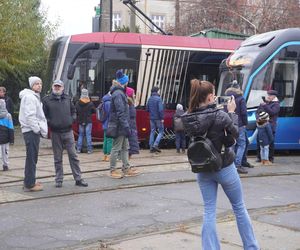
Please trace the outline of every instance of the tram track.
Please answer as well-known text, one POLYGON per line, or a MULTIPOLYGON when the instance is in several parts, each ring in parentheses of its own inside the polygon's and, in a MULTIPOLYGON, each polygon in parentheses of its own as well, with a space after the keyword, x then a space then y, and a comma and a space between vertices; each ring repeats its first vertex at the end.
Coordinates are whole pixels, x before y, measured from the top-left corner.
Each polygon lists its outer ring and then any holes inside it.
MULTIPOLYGON (((54 198, 67 197, 74 195, 79 195, 96 193, 101 192, 107 192, 121 190, 125 190, 150 187, 171 185, 174 184, 178 184, 191 183, 196 181, 194 177, 192 178, 179 178, 175 180, 171 179, 167 181, 154 181, 146 183, 131 183, 129 184, 123 183, 106 187, 102 187, 85 189, 67 190, 62 193, 39 193, 43 196, 29 196, 26 198, 8 201, 3 201, 5 202, 0 201, 0 205, 5 204, 30 201, 45 199, 50 199, 54 198)), ((260 175, 243 175, 240 177, 244 179, 246 178, 250 178, 273 177, 296 176, 300 175, 300 173, 287 172, 285 173, 259 174, 260 175)), ((152 164, 136 166, 136 167, 155 166, 170 164, 169 162, 165 164, 152 164)), ((107 167, 106 169, 87 171, 85 172, 104 172, 109 170, 107 167)), ((8 187, 21 186, 21 181, 20 180, 19 183, 15 183, 16 185, 8 187)), ((26 194, 33 195, 37 193, 30 193, 23 193, 26 194)), ((1 185, 1 188, 8 188, 2 185, 1 185)), ((38 178, 38 180, 42 178, 38 178)))
MULTIPOLYGON (((139 168, 151 167, 156 166, 165 166, 170 165, 185 164, 189 164, 188 160, 183 160, 185 161, 167 162, 154 163, 142 164, 135 164, 134 167, 139 168)), ((300 175, 300 173, 292 172, 283 172, 279 173, 261 173, 258 175, 241 175, 241 178, 246 178, 265 177, 279 176, 294 175, 300 175)), ((109 167, 107 167, 99 169, 87 170, 82 171, 82 174, 95 173, 99 173, 109 171, 109 167)), ((0 188, 2 185, 2 187, 7 184, 20 184, 24 181, 22 180, 12 180, 8 181, 0 181, 0 188)), ((48 175, 37 177, 37 181, 55 177, 54 173, 53 175, 48 175)), ((81 164, 90 164, 100 162, 97 160, 87 161, 85 160, 81 160, 81 164)), ((144 157, 138 157, 134 159, 144 158, 143 159, 147 158, 150 159, 154 157, 152 156, 144 157)), ((43 155, 39 155, 39 157, 46 156, 53 156, 53 154, 41 154, 43 155)), ((163 157, 174 157, 174 155, 169 154, 171 155, 163 155, 163 157)), ((63 174, 66 176, 72 176, 71 172, 63 174)), ((23 170, 23 168, 16 168, 13 170, 23 170)), ((156 156, 156 159, 160 157, 162 156, 156 156)), ((23 156, 24 160, 26 156, 23 156)), ((22 158, 23 157, 18 157, 18 158, 22 158)))

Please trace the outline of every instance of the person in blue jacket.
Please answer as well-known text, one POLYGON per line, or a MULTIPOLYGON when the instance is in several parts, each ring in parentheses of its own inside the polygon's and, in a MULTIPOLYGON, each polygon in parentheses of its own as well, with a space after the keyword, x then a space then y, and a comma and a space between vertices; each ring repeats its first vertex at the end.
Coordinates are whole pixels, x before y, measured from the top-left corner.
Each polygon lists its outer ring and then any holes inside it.
POLYGON ((6 103, 4 99, 0 99, 0 143, 1 153, 3 164, 3 171, 8 171, 8 166, 9 148, 9 144, 13 145, 14 141, 14 128, 11 115, 8 111, 6 107, 6 103))
POLYGON ((160 87, 154 86, 151 91, 151 95, 148 100, 146 109, 149 113, 150 119, 150 129, 151 129, 149 142, 150 150, 151 153, 158 152, 160 153, 161 151, 159 148, 159 144, 164 132, 164 110, 162 100, 158 92, 160 87), (158 130, 158 134, 155 140, 155 137, 156 130, 158 130))
POLYGON ((258 137, 258 139, 260 147, 260 151, 261 161, 263 165, 272 165, 272 161, 269 161, 269 147, 271 143, 272 143, 274 139, 272 131, 271 125, 269 122, 269 115, 268 113, 263 111, 259 113, 259 117, 257 121, 258 137))
POLYGON ((110 115, 111 98, 111 94, 110 91, 105 95, 103 96, 102 101, 104 105, 104 110, 107 115, 106 116, 104 121, 102 121, 102 127, 104 132, 103 149, 104 156, 103 161, 109 162, 110 160, 110 155, 112 147, 113 141, 113 139, 106 136, 106 132, 108 127, 108 123, 110 115))

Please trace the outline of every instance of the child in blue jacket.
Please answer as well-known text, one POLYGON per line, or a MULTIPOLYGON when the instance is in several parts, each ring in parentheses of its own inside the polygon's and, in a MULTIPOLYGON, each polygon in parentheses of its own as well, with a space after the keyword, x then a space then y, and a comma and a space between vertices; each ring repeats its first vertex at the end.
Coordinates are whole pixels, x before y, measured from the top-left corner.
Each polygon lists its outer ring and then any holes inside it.
POLYGON ((5 100, 1 99, 0 100, 0 145, 1 153, 3 164, 3 171, 8 171, 8 166, 9 148, 9 144, 14 144, 14 130, 11 113, 10 115, 6 109, 6 105, 5 100))
POLYGON ((259 115, 257 122, 258 135, 258 139, 260 147, 260 153, 263 166, 264 165, 272 165, 272 162, 269 161, 269 146, 273 141, 274 140, 271 126, 269 122, 269 114, 265 112, 260 112, 259 115))

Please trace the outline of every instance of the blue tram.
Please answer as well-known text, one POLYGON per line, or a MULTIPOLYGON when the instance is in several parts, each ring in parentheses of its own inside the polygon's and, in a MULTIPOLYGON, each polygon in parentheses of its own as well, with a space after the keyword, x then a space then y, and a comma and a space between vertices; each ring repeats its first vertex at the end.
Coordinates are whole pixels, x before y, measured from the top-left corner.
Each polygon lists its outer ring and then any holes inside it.
MULTIPOLYGON (((218 95, 223 95, 230 82, 237 80, 244 92, 244 96, 246 100, 248 112, 248 132, 251 136, 256 126, 255 124, 256 120, 255 113, 262 100, 263 97, 267 95, 267 91, 271 89, 278 91, 278 98, 280 102, 280 111, 276 133, 275 144, 275 149, 300 149, 300 67, 300 28, 292 28, 269 32, 253 36, 242 42, 239 48, 220 65, 220 80, 218 88, 218 95)), ((251 145, 250 148, 255 149, 257 145, 251 145)))

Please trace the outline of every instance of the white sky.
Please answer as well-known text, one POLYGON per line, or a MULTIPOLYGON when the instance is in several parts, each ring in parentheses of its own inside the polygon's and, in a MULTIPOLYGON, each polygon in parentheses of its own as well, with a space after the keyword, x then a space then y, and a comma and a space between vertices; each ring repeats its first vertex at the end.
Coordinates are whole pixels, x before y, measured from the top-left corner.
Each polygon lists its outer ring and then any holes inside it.
POLYGON ((57 36, 75 34, 92 32, 92 19, 95 15, 94 7, 100 3, 100 0, 41 0, 41 8, 48 11, 48 20, 52 22, 57 22, 55 21, 60 20, 59 24, 60 24, 57 32, 57 36))

